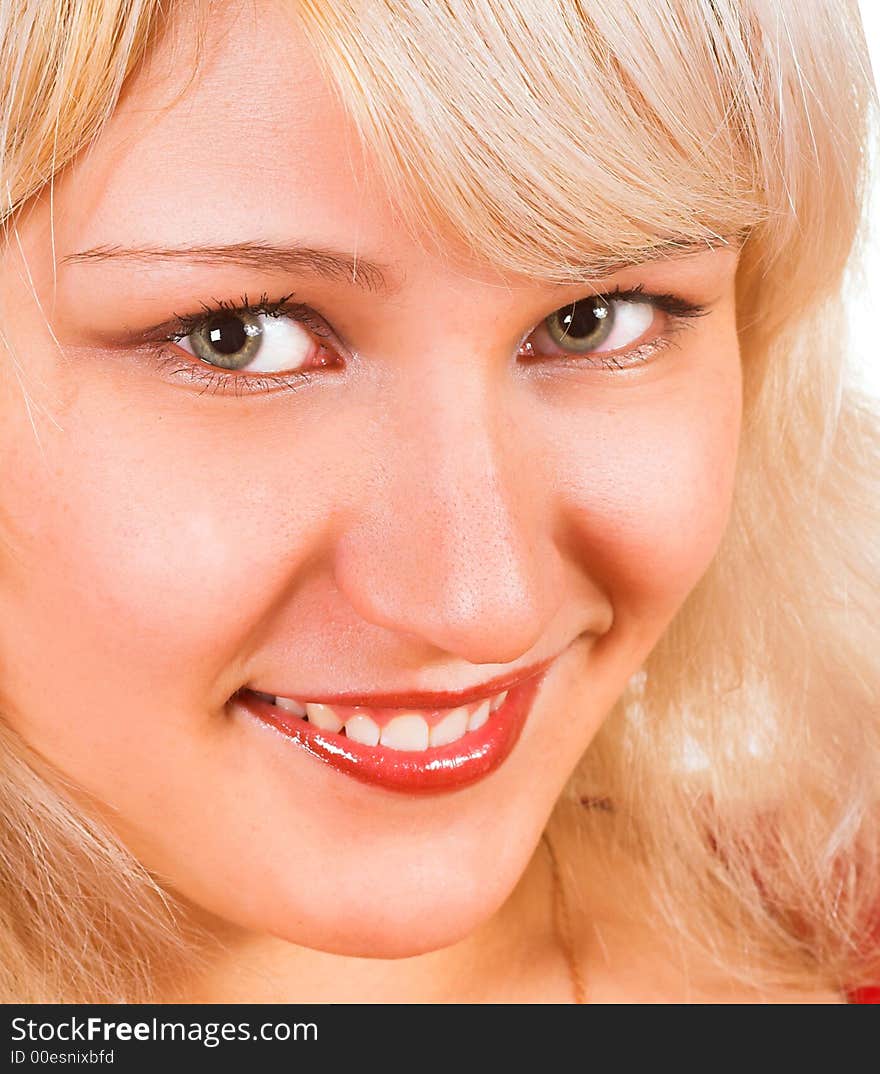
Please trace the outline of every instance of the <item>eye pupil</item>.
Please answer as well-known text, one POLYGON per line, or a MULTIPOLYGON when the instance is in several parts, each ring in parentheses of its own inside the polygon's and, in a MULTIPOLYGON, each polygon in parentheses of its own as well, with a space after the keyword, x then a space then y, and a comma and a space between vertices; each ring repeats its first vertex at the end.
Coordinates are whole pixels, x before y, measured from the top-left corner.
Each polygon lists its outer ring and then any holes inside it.
POLYGON ((230 311, 217 312, 208 318, 187 337, 193 353, 207 363, 227 369, 242 369, 251 364, 261 349, 264 327, 260 316, 246 311, 230 311))
POLYGON ((554 342, 561 347, 583 353, 603 342, 610 335, 614 319, 612 309, 606 301, 597 297, 577 301, 568 306, 555 311, 546 321, 547 329, 554 342))
POLYGON ((241 350, 248 342, 249 334, 242 320, 234 316, 223 315, 212 319, 203 331, 206 339, 210 344, 212 348, 221 354, 228 355, 234 354, 241 350))
POLYGON ((561 326, 566 335, 578 339, 592 336, 602 327, 602 323, 609 313, 607 306, 590 301, 582 301, 572 305, 559 318, 561 326))

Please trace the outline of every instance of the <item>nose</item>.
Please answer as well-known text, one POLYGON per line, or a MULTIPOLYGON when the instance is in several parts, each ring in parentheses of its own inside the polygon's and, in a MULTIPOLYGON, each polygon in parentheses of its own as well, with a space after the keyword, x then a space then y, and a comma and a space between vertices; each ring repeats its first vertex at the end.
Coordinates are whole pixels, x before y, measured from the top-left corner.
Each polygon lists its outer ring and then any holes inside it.
POLYGON ((467 375, 458 368, 442 367, 421 376, 408 392, 395 392, 379 424, 381 436, 370 478, 358 498, 359 510, 337 542, 335 569, 337 587, 363 619, 475 664, 509 664, 537 652, 563 597, 563 565, 553 541, 550 519, 550 482, 542 481, 530 447, 505 402, 512 401, 477 364, 467 375))

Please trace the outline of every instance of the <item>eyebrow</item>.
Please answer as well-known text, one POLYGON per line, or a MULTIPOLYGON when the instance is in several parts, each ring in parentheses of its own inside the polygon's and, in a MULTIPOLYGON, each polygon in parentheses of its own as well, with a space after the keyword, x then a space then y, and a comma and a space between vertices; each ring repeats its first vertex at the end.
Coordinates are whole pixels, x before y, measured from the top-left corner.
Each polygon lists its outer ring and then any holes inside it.
POLYGON ((596 255, 592 260, 583 262, 578 271, 583 274, 583 283, 589 283, 591 279, 601 280, 627 270, 662 261, 673 261, 711 252, 720 248, 725 249, 739 250, 742 246, 745 236, 741 232, 725 236, 721 235, 699 240, 688 237, 674 238, 660 241, 647 245, 624 258, 596 255))
MULTIPOLYGON (((61 264, 85 264, 111 261, 149 264, 160 262, 229 266, 297 275, 307 275, 353 284, 368 292, 391 294, 399 290, 400 285, 389 266, 342 251, 293 243, 280 244, 261 241, 247 241, 238 243, 214 245, 186 245, 177 247, 100 245, 62 258, 61 264)), ((577 269, 581 280, 569 279, 568 284, 606 278, 626 269, 666 259, 675 260, 721 247, 741 247, 744 236, 737 233, 729 236, 716 235, 714 241, 685 238, 666 240, 647 246, 627 259, 616 259, 599 255, 577 269)))
POLYGON ((334 250, 297 244, 280 244, 258 241, 249 241, 224 245, 191 245, 172 247, 102 245, 63 257, 61 264, 86 264, 114 261, 148 264, 159 262, 199 264, 275 271, 282 273, 310 275, 332 280, 353 283, 367 291, 391 293, 399 286, 391 282, 389 268, 374 261, 334 250))

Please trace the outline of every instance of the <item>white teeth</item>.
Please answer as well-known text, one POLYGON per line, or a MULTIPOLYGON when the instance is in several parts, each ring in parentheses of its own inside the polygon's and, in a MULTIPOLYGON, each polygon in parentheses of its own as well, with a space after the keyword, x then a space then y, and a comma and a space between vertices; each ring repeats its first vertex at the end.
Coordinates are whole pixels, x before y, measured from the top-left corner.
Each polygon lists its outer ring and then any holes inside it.
POLYGON ((378 745, 380 732, 378 725, 367 715, 357 715, 350 718, 345 724, 346 736, 359 743, 372 746, 378 745))
POLYGON ((414 714, 408 714, 395 717, 384 726, 381 731, 381 744, 391 749, 409 751, 425 750, 428 746, 429 740, 429 732, 427 723, 421 716, 414 714))
POLYGON ((493 712, 497 710, 505 701, 508 695, 508 691, 503 691, 497 695, 491 700, 490 711, 493 712))
POLYGON ((275 697, 274 704, 278 707, 299 717, 304 717, 307 711, 307 707, 296 701, 283 697, 275 697))
POLYGON ((490 710, 490 701, 487 699, 482 701, 476 710, 470 716, 468 722, 468 730, 471 731, 477 730, 485 724, 488 718, 490 710))
POLYGON ((430 746, 437 746, 447 745, 461 738, 467 732, 468 716, 467 708, 463 706, 453 710, 438 723, 430 728, 430 746))
POLYGON ((340 731, 343 726, 343 722, 331 706, 318 703, 306 703, 305 709, 309 722, 322 730, 335 733, 340 731))
POLYGON ((491 713, 497 711, 507 699, 508 691, 501 692, 490 699, 484 699, 470 715, 467 706, 461 706, 448 712, 439 722, 430 727, 425 719, 416 712, 396 716, 381 728, 370 716, 360 713, 344 721, 332 706, 315 702, 302 703, 293 699, 251 691, 257 696, 274 704, 279 708, 299 718, 305 718, 318 729, 330 733, 339 733, 344 729, 346 736, 358 743, 371 746, 381 744, 391 749, 403 751, 421 751, 431 747, 445 746, 455 742, 469 732, 478 730, 485 725, 491 713))

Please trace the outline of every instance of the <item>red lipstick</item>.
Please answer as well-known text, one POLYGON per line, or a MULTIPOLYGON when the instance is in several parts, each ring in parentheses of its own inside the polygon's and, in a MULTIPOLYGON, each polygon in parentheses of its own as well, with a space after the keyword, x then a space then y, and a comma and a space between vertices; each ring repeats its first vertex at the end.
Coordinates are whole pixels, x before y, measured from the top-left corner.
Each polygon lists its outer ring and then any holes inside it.
POLYGON ((489 717, 483 726, 446 745, 417 750, 396 750, 380 744, 369 746, 355 741, 344 734, 325 731, 245 689, 236 694, 233 701, 251 715, 282 734, 297 747, 338 771, 363 782, 406 793, 438 793, 455 790, 475 782, 499 767, 512 750, 522 731, 539 687, 552 661, 545 661, 524 678, 522 670, 517 675, 507 675, 464 692, 353 695, 326 695, 308 699, 323 704, 368 705, 420 709, 452 707, 488 698, 507 689, 507 698, 489 717))
MULTIPOLYGON (((549 667, 555 658, 554 657, 514 672, 510 672, 462 691, 402 691, 381 693, 377 692, 365 693, 309 694, 308 700, 331 705, 358 706, 382 708, 409 708, 422 710, 445 709, 471 703, 490 697, 524 682, 549 667)), ((287 697, 298 697, 300 693, 285 688, 268 690, 261 686, 260 692, 287 697)))

